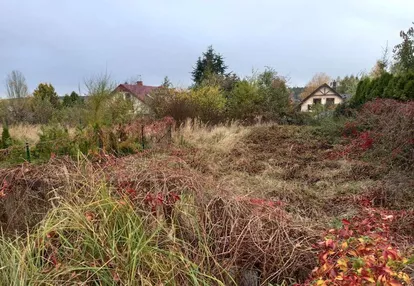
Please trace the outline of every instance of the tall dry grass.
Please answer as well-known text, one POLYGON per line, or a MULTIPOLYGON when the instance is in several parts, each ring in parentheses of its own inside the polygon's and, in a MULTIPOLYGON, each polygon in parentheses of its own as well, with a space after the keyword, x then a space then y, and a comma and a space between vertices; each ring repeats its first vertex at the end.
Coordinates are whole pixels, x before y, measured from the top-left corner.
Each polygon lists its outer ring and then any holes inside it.
POLYGON ((21 124, 17 124, 19 125, 15 125, 9 126, 9 131, 12 138, 21 142, 27 142, 30 144, 36 144, 39 140, 39 134, 41 131, 41 125, 21 124))
POLYGON ((213 150, 226 153, 233 149, 235 145, 250 133, 251 128, 242 126, 236 121, 231 121, 226 124, 222 124, 211 126, 201 122, 200 120, 196 120, 187 119, 178 129, 174 136, 175 142, 184 145, 190 145, 205 150, 213 150))
MULTIPOLYGON (((41 133, 41 129, 42 125, 36 124, 15 124, 17 125, 13 125, 9 126, 9 130, 11 138, 20 142, 26 142, 30 144, 31 145, 35 145, 39 140, 39 136, 41 133)), ((70 136, 73 137, 75 133, 75 128, 69 128, 68 131, 70 136)), ((2 125, 0 125, 0 129, 2 132, 3 128, 2 125)))

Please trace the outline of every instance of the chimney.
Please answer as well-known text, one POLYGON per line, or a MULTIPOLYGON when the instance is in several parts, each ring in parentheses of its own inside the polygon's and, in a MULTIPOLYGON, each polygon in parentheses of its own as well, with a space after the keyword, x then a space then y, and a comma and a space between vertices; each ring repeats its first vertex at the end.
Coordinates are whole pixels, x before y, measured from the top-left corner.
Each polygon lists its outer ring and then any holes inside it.
POLYGON ((137 81, 137 85, 139 86, 143 86, 143 81, 137 81))
POLYGON ((335 90, 336 90, 337 84, 338 83, 334 80, 332 83, 332 89, 335 90))

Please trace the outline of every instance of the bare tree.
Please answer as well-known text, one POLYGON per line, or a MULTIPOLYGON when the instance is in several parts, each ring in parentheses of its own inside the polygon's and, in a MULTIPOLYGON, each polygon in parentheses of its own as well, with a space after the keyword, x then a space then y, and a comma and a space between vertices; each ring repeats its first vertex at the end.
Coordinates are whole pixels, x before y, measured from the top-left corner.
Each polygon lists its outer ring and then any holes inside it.
POLYGON ((85 87, 87 91, 88 98, 87 101, 87 105, 89 109, 88 120, 92 125, 99 124, 103 122, 105 117, 107 114, 105 111, 112 93, 116 87, 116 82, 112 80, 111 76, 106 72, 105 73, 94 76, 84 80, 85 87))
POLYGON ((94 76, 84 80, 84 83, 87 91, 87 95, 90 96, 97 96, 108 95, 115 89, 117 85, 115 81, 113 81, 110 75, 111 74, 105 73, 94 76))
POLYGON ((20 71, 14 70, 7 77, 6 82, 6 86, 7 94, 9 98, 18 98, 18 99, 27 97, 28 95, 28 87, 26 83, 26 80, 24 76, 20 71))
POLYGON ((6 101, 6 107, 7 113, 3 115, 5 121, 12 123, 26 121, 30 120, 29 104, 28 97, 29 93, 28 88, 25 77, 20 71, 14 70, 7 77, 5 83, 7 94, 10 100, 6 101))

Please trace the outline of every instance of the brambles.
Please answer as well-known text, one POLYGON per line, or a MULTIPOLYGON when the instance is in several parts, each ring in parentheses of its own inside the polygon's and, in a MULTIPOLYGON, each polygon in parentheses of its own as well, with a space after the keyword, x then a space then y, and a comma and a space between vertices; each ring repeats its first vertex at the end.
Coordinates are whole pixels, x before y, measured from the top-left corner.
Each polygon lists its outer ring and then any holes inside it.
POLYGON ((384 163, 391 167, 395 165, 404 170, 410 170, 414 165, 414 102, 401 102, 389 99, 378 99, 363 105, 353 121, 346 123, 343 133, 343 138, 348 139, 348 143, 337 155, 344 157, 356 158, 362 156, 378 162, 384 163))
MULTIPOLYGON (((125 125, 81 129, 69 134, 72 142, 85 142, 85 148, 91 152, 85 156, 79 154, 75 160, 57 156, 42 165, 27 164, 16 168, 0 170, 0 182, 6 179, 8 187, 0 203, 0 223, 5 235, 0 240, 0 259, 8 266, 0 269, 0 284, 14 285, 12 277, 19 277, 23 283, 56 284, 91 281, 105 285, 134 285, 133 281, 143 281, 149 285, 160 284, 193 285, 195 280, 201 285, 242 285, 243 281, 265 285, 289 285, 305 282, 317 264, 317 251, 313 247, 333 220, 339 226, 343 218, 348 218, 351 225, 370 216, 362 210, 400 200, 398 190, 403 189, 401 184, 390 181, 388 185, 383 182, 382 172, 365 162, 338 160, 326 160, 326 154, 335 147, 320 136, 315 136, 313 127, 283 126, 272 124, 244 127, 235 122, 226 125, 212 126, 193 121, 176 128, 169 148, 149 148, 135 154, 122 157, 110 152, 131 138, 140 139, 143 125, 138 121, 125 125), (101 136, 103 149, 93 149, 97 144, 96 135, 101 136), (16 232, 27 237, 11 240, 16 232), (381 186, 388 188, 385 192, 389 197, 382 196, 381 186)), ((402 259, 406 256, 402 245, 412 237, 413 212, 381 211, 386 216, 393 215, 386 242, 379 240, 375 247, 388 242, 402 259)), ((155 122, 145 122, 144 133, 148 136, 144 146, 159 141, 166 127, 175 123, 169 118, 155 122)), ((354 230, 355 241, 347 243, 358 248, 363 233, 356 235, 354 230)), ((372 251, 373 258, 381 259, 377 251, 372 251)), ((341 234, 329 233, 333 241, 341 234)), ((403 188, 406 194, 412 188, 409 184, 403 188)), ((353 128, 351 124, 348 131, 353 140, 353 128)), ((365 152, 375 149, 375 142, 365 152)), ((398 274, 400 268, 389 267, 398 274)), ((349 261, 349 274, 353 262, 349 261)), ((367 131, 356 129, 359 134, 367 131)))

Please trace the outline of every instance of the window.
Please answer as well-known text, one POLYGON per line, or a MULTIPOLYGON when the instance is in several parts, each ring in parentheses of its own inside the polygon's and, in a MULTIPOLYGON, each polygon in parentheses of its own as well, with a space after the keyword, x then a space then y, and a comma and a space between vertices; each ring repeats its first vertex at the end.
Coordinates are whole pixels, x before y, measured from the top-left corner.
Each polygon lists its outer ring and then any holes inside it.
POLYGON ((312 107, 312 105, 310 104, 308 104, 308 111, 311 111, 312 107))
POLYGON ((315 104, 321 104, 321 99, 319 98, 314 98, 313 100, 313 104, 317 105, 315 104))
POLYGON ((334 98, 327 98, 326 101, 326 105, 327 107, 331 107, 334 106, 335 103, 334 98))

